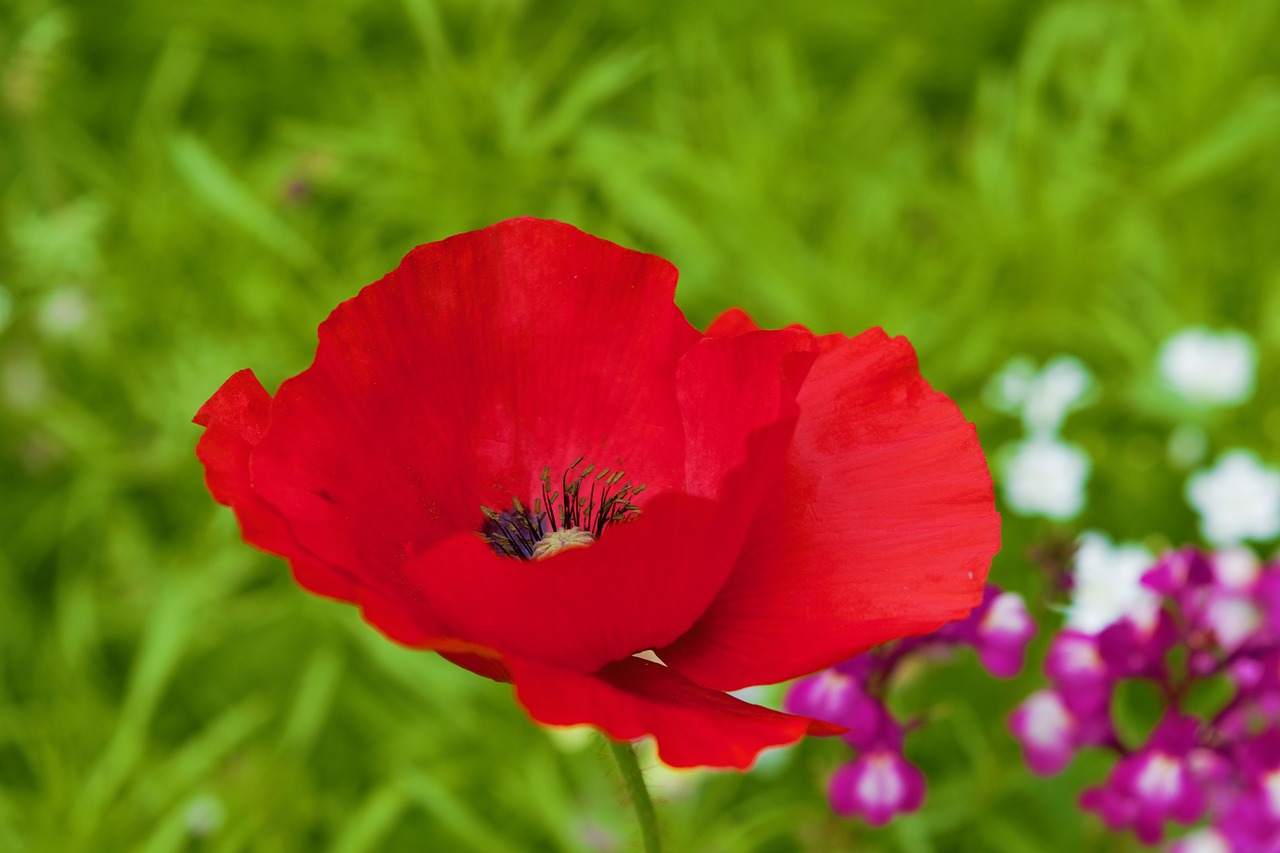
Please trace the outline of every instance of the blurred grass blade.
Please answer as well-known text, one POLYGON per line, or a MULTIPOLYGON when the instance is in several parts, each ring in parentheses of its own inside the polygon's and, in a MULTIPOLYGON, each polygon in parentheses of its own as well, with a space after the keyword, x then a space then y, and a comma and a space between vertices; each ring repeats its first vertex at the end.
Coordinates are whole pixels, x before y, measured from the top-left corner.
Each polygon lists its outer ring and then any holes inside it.
POLYGON ((1192 143, 1157 175, 1156 184, 1165 193, 1180 192, 1208 180, 1216 174, 1228 170, 1255 155, 1263 156, 1266 151, 1274 152, 1280 141, 1280 88, 1273 83, 1258 85, 1244 94, 1241 103, 1208 132, 1192 143))
POLYGON ((491 830, 469 807, 432 778, 420 772, 410 772, 399 781, 406 795, 478 853, 517 853, 519 849, 491 830))
POLYGON ((331 709, 342 672, 342 660, 330 649, 323 648, 316 651, 304 672, 291 710, 281 738, 281 744, 287 748, 305 751, 315 740, 331 709))
POLYGON ((385 837, 392 829, 407 805, 407 799, 399 785, 388 783, 377 789, 341 824, 342 828, 331 849, 332 853, 368 853, 379 850, 385 837))
POLYGON ((142 757, 145 749, 146 731, 158 701, 181 657, 192 626, 192 603, 187 590, 176 583, 170 585, 158 601, 135 657, 128 687, 112 739, 97 764, 84 782, 71 830, 71 837, 83 841, 93 837, 96 825, 142 757))
POLYGON ((219 161, 205 145, 193 136, 184 134, 173 137, 170 144, 171 159, 179 174, 199 199, 231 223, 242 229, 296 268, 307 269, 321 264, 319 256, 296 232, 278 217, 219 161))

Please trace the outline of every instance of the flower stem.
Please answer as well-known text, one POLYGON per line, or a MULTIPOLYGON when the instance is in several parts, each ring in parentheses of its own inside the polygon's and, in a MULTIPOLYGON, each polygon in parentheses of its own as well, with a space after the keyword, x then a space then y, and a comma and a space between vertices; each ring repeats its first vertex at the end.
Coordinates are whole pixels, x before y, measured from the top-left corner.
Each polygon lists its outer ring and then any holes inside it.
POLYGON ((631 744, 610 739, 610 746, 626 785, 640 825, 645 853, 660 853, 659 828, 654 807, 645 784, 642 772, 631 744))

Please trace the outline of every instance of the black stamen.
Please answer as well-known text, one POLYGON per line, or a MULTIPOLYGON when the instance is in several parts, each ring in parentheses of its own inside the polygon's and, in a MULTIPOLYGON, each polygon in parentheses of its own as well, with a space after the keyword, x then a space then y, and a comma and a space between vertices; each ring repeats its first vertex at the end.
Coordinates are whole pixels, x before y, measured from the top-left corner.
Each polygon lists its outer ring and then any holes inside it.
POLYGON ((605 468, 597 473, 594 464, 589 464, 579 472, 572 474, 584 460, 581 456, 566 468, 562 475, 560 490, 552 492, 550 466, 544 466, 541 476, 541 494, 529 509, 516 497, 512 497, 512 509, 500 513, 482 505, 481 510, 485 520, 479 533, 499 554, 530 560, 538 543, 549 533, 577 528, 598 539, 608 525, 632 520, 640 511, 633 499, 644 490, 645 484, 635 486, 628 480, 619 489, 626 472, 605 468), (589 476, 592 480, 589 490, 584 497, 582 486, 589 476))
POLYGON ((514 509, 499 513, 491 508, 482 506, 481 511, 486 519, 479 533, 499 554, 531 560, 536 543, 546 534, 545 516, 531 511, 521 505, 518 499, 513 499, 514 509))

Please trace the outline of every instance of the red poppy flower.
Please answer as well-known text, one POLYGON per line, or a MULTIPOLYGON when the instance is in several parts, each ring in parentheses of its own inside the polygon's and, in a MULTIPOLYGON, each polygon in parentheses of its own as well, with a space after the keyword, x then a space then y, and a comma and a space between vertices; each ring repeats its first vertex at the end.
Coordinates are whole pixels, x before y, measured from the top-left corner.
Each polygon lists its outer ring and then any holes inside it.
POLYGON ((213 497, 234 509, 247 542, 287 559, 299 584, 316 594, 356 603, 369 623, 405 646, 434 650, 474 672, 513 683, 518 700, 535 720, 554 725, 590 723, 620 741, 653 734, 668 765, 748 767, 761 749, 836 728, 744 703, 724 691, 807 675, 890 638, 930 631, 976 606, 999 535, 990 476, 973 428, 949 399, 922 380, 910 343, 874 329, 853 338, 815 335, 800 327, 762 332, 742 311, 730 311, 700 334, 672 302, 677 270, 660 258, 625 249, 558 222, 517 219, 414 249, 398 268, 342 305, 321 325, 314 363, 271 396, 248 370, 233 375, 194 418, 207 429, 197 447, 213 497), (651 650, 662 663, 635 656, 651 650))

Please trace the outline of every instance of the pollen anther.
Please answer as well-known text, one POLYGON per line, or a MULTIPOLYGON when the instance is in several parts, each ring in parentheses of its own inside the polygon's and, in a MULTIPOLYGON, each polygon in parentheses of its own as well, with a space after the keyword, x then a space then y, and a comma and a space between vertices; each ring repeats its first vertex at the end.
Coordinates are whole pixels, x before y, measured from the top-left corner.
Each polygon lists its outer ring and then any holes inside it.
POLYGON ((625 472, 608 468, 598 471, 592 463, 574 473, 584 459, 580 457, 569 465, 562 476, 560 489, 553 492, 550 466, 544 467, 541 477, 541 495, 529 508, 516 497, 512 497, 512 509, 501 512, 482 505, 481 510, 485 520, 478 534, 499 554, 529 560, 541 560, 567 549, 586 547, 596 541, 607 526, 632 520, 640 511, 633 499, 646 489, 644 484, 634 485, 629 481, 623 482, 625 472))
POLYGON ((576 528, 570 528, 551 532, 538 541, 532 552, 532 560, 537 561, 545 559, 566 550, 586 547, 596 541, 594 536, 587 531, 576 528))

